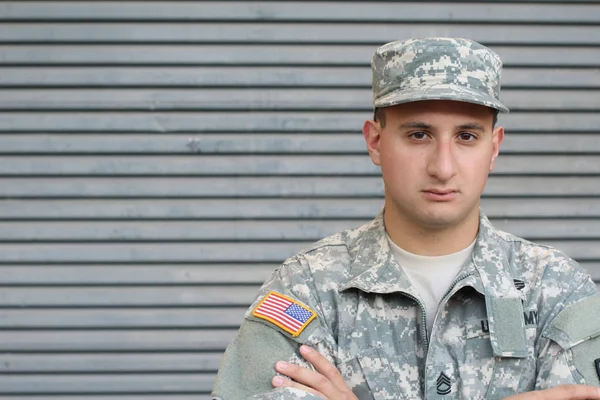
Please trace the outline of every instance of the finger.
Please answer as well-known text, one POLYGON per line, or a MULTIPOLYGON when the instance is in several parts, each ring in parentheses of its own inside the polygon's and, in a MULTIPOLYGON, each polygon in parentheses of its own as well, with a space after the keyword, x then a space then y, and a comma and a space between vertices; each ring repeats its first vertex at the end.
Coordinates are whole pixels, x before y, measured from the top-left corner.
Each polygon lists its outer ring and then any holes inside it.
POLYGON ((317 351, 306 345, 301 345, 300 350, 303 357, 314 366, 317 371, 331 381, 336 388, 341 391, 347 391, 349 390, 346 385, 340 372, 330 361, 317 351))
POLYGON ((297 382, 294 382, 289 379, 279 376, 275 376, 272 380, 272 385, 277 388, 282 387, 287 387, 294 388, 308 392, 316 396, 326 399, 327 397, 323 394, 318 391, 297 382))
POLYGON ((323 375, 316 371, 314 371, 286 362, 280 361, 276 363, 275 368, 278 372, 292 379, 297 382, 306 386, 325 395, 326 398, 333 398, 337 397, 335 392, 339 392, 332 382, 323 375))
POLYGON ((545 397, 542 399, 555 400, 566 400, 564 399, 573 400, 593 400, 600 399, 600 389, 592 386, 580 385, 563 385, 545 390, 550 396, 545 397))
POLYGON ((595 387, 583 385, 563 385, 548 389, 521 394, 504 399, 506 400, 600 400, 600 389, 595 387))

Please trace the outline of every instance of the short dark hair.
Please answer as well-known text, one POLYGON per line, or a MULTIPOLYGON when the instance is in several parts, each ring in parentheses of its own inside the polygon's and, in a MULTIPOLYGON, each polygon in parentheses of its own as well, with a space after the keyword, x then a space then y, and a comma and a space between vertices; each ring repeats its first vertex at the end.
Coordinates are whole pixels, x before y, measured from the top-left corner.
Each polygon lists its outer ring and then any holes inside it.
POLYGON ((384 128, 386 124, 385 114, 383 109, 381 108, 375 108, 374 113, 373 120, 376 122, 380 122, 381 127, 384 128))
MULTIPOLYGON (((374 111, 373 120, 376 122, 380 122, 382 128, 385 127, 386 122, 385 117, 384 109, 382 108, 375 108, 374 111)), ((495 128, 498 121, 498 118, 499 110, 495 109, 494 111, 493 124, 493 128, 495 128)))

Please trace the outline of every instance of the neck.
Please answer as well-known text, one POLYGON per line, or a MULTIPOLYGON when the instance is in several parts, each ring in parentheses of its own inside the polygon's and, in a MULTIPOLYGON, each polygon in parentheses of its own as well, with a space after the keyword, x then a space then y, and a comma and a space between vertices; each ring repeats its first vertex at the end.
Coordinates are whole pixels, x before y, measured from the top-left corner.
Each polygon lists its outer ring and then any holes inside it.
POLYGON ((455 253, 468 247, 475 239, 477 235, 479 224, 479 209, 477 208, 458 223, 441 226, 427 226, 413 219, 407 218, 403 215, 399 213, 397 209, 389 204, 386 199, 384 215, 384 222, 386 231, 393 242, 401 248, 411 253, 426 256, 440 256, 455 253))

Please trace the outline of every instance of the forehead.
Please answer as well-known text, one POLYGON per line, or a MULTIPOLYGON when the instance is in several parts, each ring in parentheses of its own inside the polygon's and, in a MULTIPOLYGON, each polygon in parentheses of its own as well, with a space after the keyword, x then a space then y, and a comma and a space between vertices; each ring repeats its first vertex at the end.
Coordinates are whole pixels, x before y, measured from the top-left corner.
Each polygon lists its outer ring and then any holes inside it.
POLYGON ((479 125, 495 127, 496 121, 496 110, 492 108, 480 105, 460 101, 444 100, 427 100, 401 104, 383 109, 383 114, 376 118, 384 117, 388 120, 388 124, 396 126, 399 124, 421 122, 433 126, 439 123, 446 125, 451 124, 455 126, 474 123, 479 125))
POLYGON ((482 120, 493 119, 496 110, 485 106, 461 101, 441 100, 429 100, 427 101, 418 101, 396 105, 385 109, 386 117, 402 119, 407 119, 419 117, 422 118, 433 118, 437 116, 449 116, 458 118, 482 120))

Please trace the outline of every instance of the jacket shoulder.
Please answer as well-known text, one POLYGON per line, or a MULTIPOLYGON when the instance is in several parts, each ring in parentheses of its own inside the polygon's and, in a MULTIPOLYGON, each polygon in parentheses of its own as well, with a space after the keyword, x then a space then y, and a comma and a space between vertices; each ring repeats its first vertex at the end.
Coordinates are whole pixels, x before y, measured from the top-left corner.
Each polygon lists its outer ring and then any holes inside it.
POLYGON ((536 243, 502 231, 498 231, 498 237, 501 241, 501 245, 506 249, 506 253, 513 272, 514 278, 524 282, 526 286, 523 294, 536 306, 530 305, 537 309, 539 325, 542 329, 554 319, 558 313, 570 305, 588 297, 597 295, 597 289, 588 272, 573 259, 564 252, 548 245, 536 243))
POLYGON ((534 242, 517 236, 510 233, 498 230, 496 235, 501 241, 506 250, 507 254, 513 263, 522 268, 526 268, 541 271, 552 274, 553 272, 580 274, 588 275, 579 265, 575 260, 562 251, 554 247, 547 245, 534 242))

